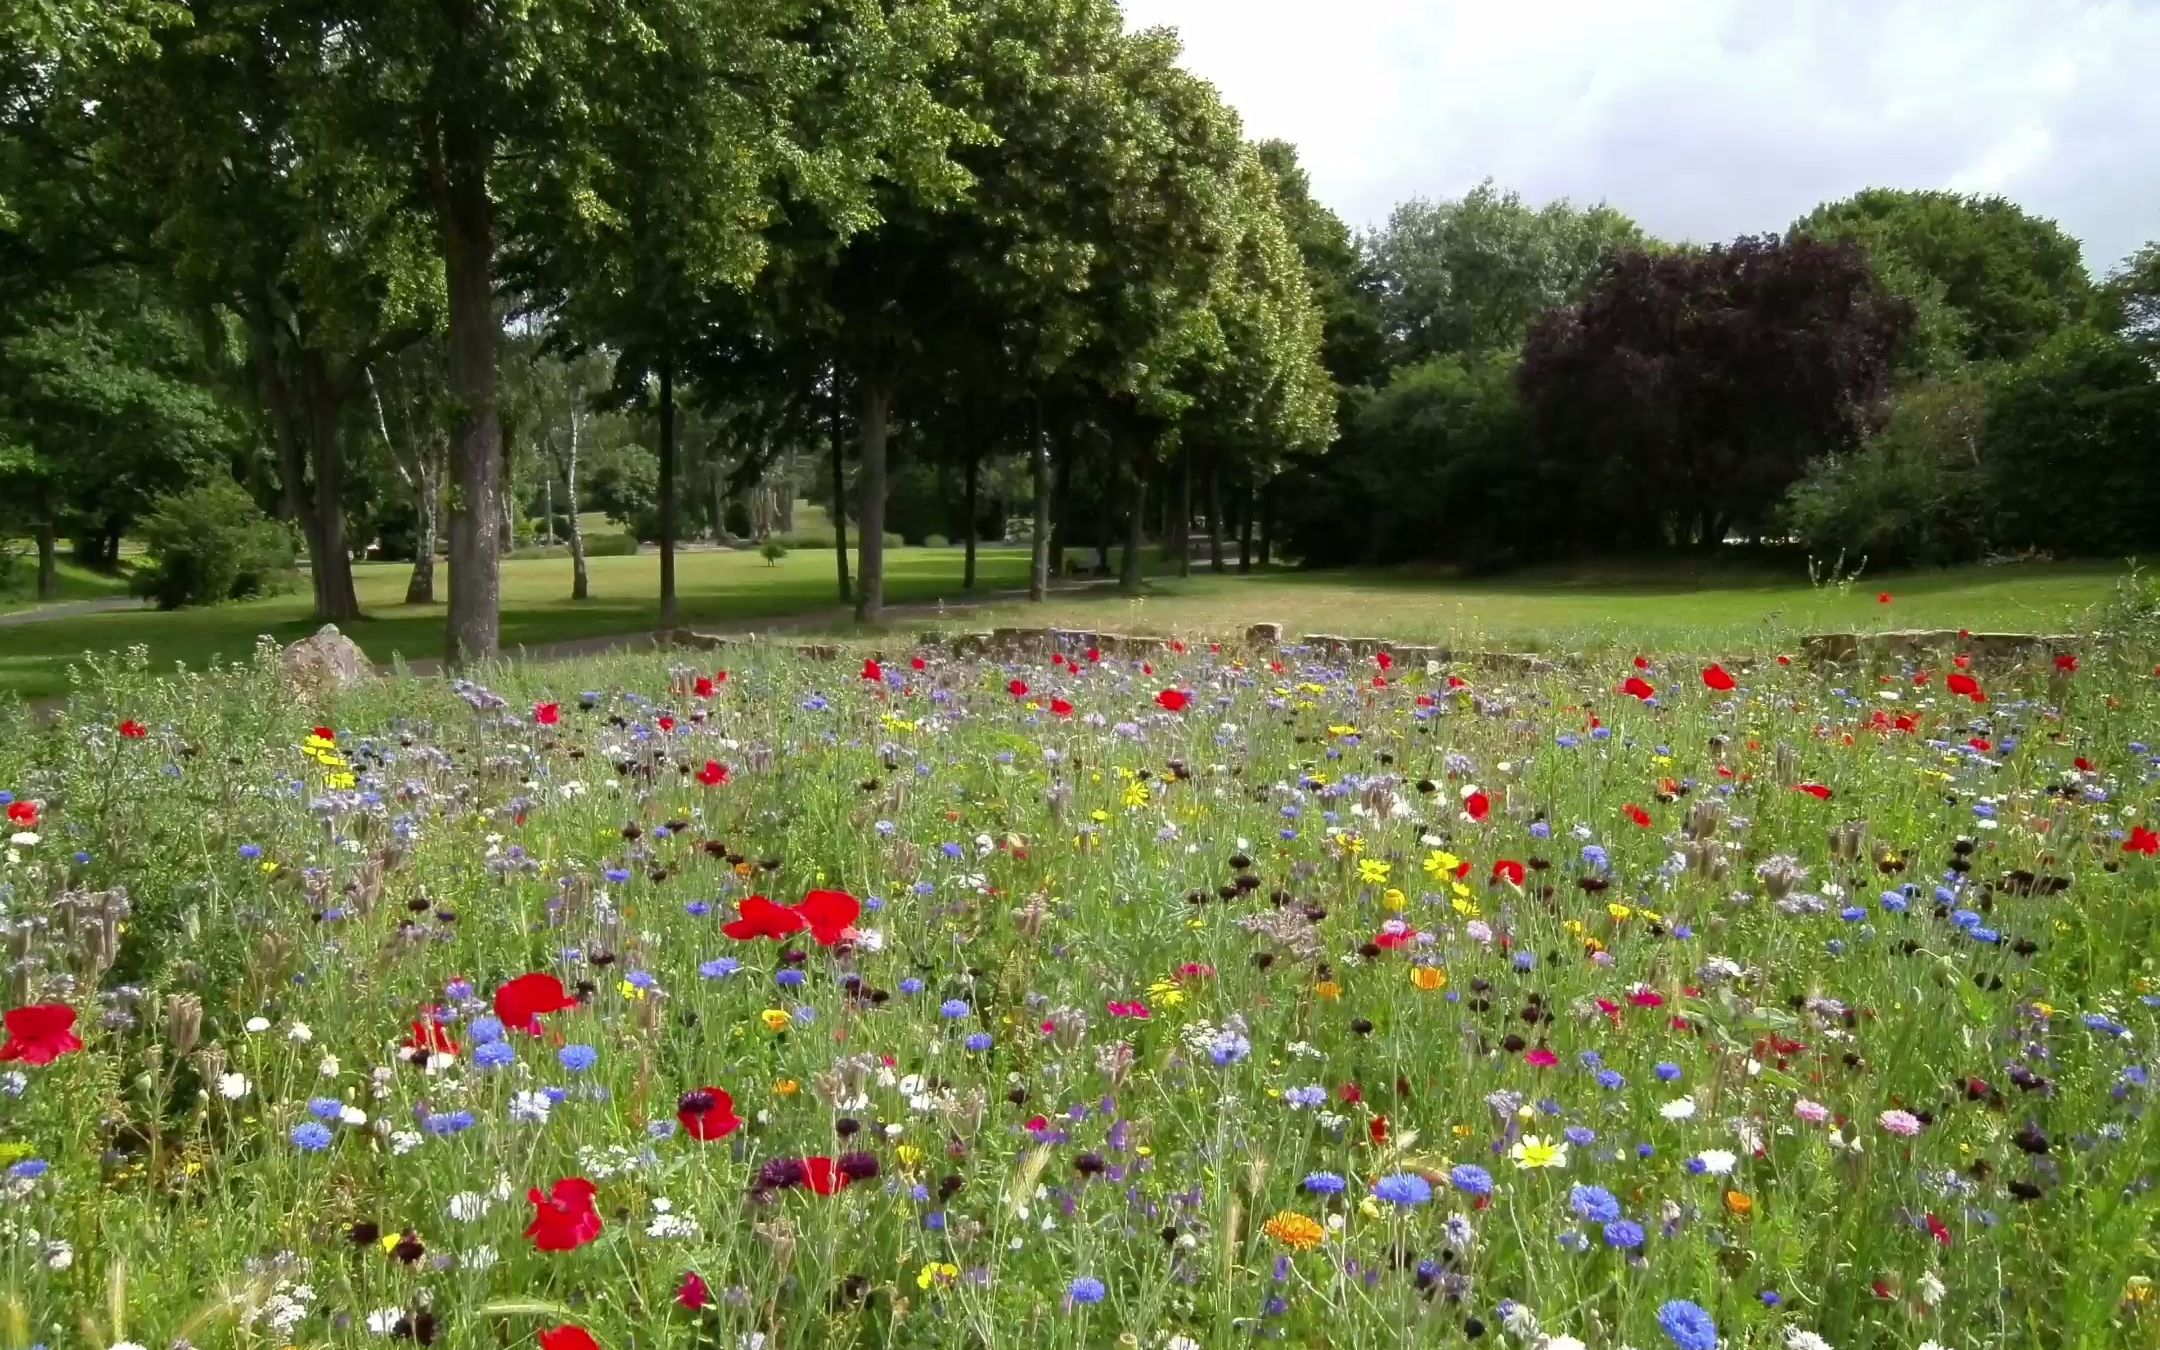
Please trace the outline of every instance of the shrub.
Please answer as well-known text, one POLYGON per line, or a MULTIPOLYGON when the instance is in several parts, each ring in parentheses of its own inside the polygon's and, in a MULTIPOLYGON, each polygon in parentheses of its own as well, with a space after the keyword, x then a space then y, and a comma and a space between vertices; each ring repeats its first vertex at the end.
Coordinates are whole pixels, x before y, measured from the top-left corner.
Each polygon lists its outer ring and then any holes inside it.
POLYGON ((629 532, 592 534, 585 537, 584 542, 585 551, 588 557, 627 556, 635 555, 639 549, 639 540, 629 532))
POLYGON ((290 528, 267 517, 235 482, 219 480, 160 499, 138 529, 146 556, 130 584, 163 609, 220 602, 268 592, 292 581, 296 545, 290 528))
POLYGON ((1875 566, 1942 565, 1981 558, 1988 545, 1985 477, 1980 456, 1990 386, 1985 369, 1947 379, 1922 381, 1899 394, 1887 424, 1852 452, 1819 458, 1788 492, 1782 516, 1786 527, 1812 555, 1866 558, 1875 566))
POLYGON ((2119 557, 2160 546, 2160 483, 2149 470, 2152 447, 2160 443, 2160 383, 2142 354, 2122 338, 2088 329, 2064 331, 2004 375, 1989 401, 1982 451, 1997 544, 2011 549, 2036 548, 2067 556, 2119 557))
POLYGON ((760 547, 759 554, 771 566, 787 555, 788 548, 775 536, 767 538, 760 547))
POLYGON ((922 543, 925 548, 945 548, 950 546, 950 541, 943 535, 933 533, 924 536, 922 543))

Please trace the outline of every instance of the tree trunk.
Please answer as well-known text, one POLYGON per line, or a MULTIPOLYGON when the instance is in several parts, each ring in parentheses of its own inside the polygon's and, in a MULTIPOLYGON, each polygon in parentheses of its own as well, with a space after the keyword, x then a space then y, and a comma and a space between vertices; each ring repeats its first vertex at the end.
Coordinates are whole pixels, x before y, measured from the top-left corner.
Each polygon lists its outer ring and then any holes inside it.
POLYGON ((1239 554, 1238 571, 1242 574, 1251 572, 1252 567, 1253 547, 1257 497, 1251 477, 1247 474, 1239 530, 1239 554))
POLYGON ((309 353, 303 360, 313 455, 314 481, 312 495, 313 537, 319 549, 311 559, 318 622, 345 623, 360 618, 346 533, 342 489, 343 467, 339 422, 342 401, 319 353, 309 353))
POLYGON ((1039 602, 1045 598, 1050 567, 1050 537, 1051 529, 1050 474, 1047 438, 1043 428, 1040 399, 1035 399, 1035 423, 1030 452, 1033 505, 1033 528, 1029 588, 1029 600, 1039 602))
POLYGON ((570 418, 570 442, 565 474, 569 540, 573 567, 573 601, 589 599, 589 579, 582 525, 579 518, 580 506, 578 479, 580 448, 578 413, 573 405, 570 418))
POLYGON ((35 531, 38 555, 37 596, 41 601, 56 599, 58 590, 56 530, 48 502, 47 509, 39 516, 35 531))
POLYGON ((972 590, 976 587, 977 567, 979 492, 979 456, 971 444, 965 466, 965 493, 966 529, 963 589, 972 590))
POLYGON ((405 599, 407 605, 432 604, 435 600, 435 567, 439 525, 439 504, 443 456, 431 445, 421 451, 418 457, 415 492, 416 521, 414 558, 405 599))
POLYGON ((550 546, 557 542, 554 533, 553 526, 554 516, 552 486, 552 477, 543 478, 543 542, 550 546))
POLYGON ((835 365, 832 369, 832 388, 830 406, 830 449, 832 480, 831 512, 834 537, 839 599, 843 605, 852 601, 852 588, 850 579, 845 506, 844 449, 839 368, 835 365))
POLYGON ((1219 574, 1225 570, 1224 547, 1224 513, 1221 466, 1219 460, 1210 462, 1208 485, 1209 500, 1207 509, 1208 521, 1210 564, 1212 571, 1219 574))
POLYGON ((675 544, 677 504, 676 455, 672 358, 662 359, 659 371, 659 461, 658 465, 659 569, 659 627, 667 631, 675 626, 677 604, 676 591, 675 544))
POLYGON ((1192 509, 1193 451, 1189 445, 1181 449, 1178 489, 1173 511, 1174 516, 1169 533, 1168 543, 1177 560, 1177 573, 1182 578, 1191 575, 1190 524, 1192 509))
POLYGON ((1141 585, 1141 556, 1144 540, 1144 526, 1147 501, 1148 474, 1146 465, 1135 462, 1131 497, 1127 511, 1126 534, 1121 560, 1119 590, 1126 594, 1137 594, 1141 585))
MULTIPOLYGON (((1070 533, 1071 509, 1070 477, 1073 449, 1069 439, 1062 452, 1052 456, 1054 469, 1051 507, 1054 513, 1048 552, 1048 568, 1051 576, 1062 578, 1065 570, 1065 540, 1070 533)), ((1045 454, 1050 451, 1046 441, 1045 454)))
POLYGON ((860 432, 860 503, 857 514, 860 533, 857 579, 856 619, 870 623, 881 618, 884 592, 883 541, 886 498, 887 421, 893 399, 890 381, 866 378, 862 382, 862 424, 860 432))
POLYGON ((1273 533, 1273 503, 1274 495, 1271 482, 1263 482, 1257 490, 1256 512, 1258 519, 1257 563, 1264 568, 1270 564, 1273 533))
POLYGON ((450 577, 444 658, 453 667, 494 656, 499 646, 500 616, 499 542, 495 525, 499 512, 502 439, 498 405, 498 325, 492 302, 492 211, 486 179, 494 148, 492 135, 476 121, 458 117, 435 131, 436 153, 430 184, 442 230, 448 317, 448 376, 457 415, 451 446, 450 577))

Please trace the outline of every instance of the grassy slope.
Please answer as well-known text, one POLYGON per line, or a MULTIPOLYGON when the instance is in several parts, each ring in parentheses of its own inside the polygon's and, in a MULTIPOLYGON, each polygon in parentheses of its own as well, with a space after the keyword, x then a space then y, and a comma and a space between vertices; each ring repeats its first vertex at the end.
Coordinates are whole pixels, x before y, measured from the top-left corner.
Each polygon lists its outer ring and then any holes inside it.
MULTIPOLYGON (((1662 567, 1535 571, 1497 579, 1465 580, 1419 569, 1159 578, 1139 602, 1110 596, 1066 597, 1041 608, 1006 602, 949 621, 966 627, 1048 623, 1135 632, 1222 634, 1254 621, 1280 621, 1291 634, 1316 631, 1532 649, 1593 646, 1621 640, 1643 648, 1702 647, 1736 651, 1786 644, 1805 632, 1903 627, 1967 627, 1980 630, 2059 631, 2111 593, 2118 569, 2080 566, 1969 568, 1866 581, 1844 593, 1748 571, 1662 567), (1893 592, 1891 605, 1876 603, 1879 588, 1893 592)), ((168 614, 148 612, 86 616, 0 630, 0 689, 37 697, 64 690, 66 663, 80 653, 147 644, 154 664, 245 658, 262 632, 287 642, 312 630, 306 596, 296 594, 240 605, 168 614)), ((592 559, 592 599, 576 606, 567 600, 568 562, 556 559, 509 562, 503 568, 504 647, 651 628, 658 560, 649 555, 592 559)), ((736 628, 781 615, 828 615, 838 630, 831 553, 801 550, 771 567, 747 551, 682 554, 678 582, 685 623, 736 628)), ((444 607, 402 605, 407 566, 383 564, 357 570, 362 601, 370 616, 352 634, 378 660, 439 655, 444 607)), ((959 595, 959 550, 907 549, 889 555, 888 600, 896 604, 959 595)), ((985 550, 981 585, 995 590, 1024 584, 1026 556, 1016 550, 985 550)))
POLYGON ((45 604, 127 595, 128 577, 84 568, 63 558, 57 565, 58 592, 49 600, 40 600, 35 596, 36 574, 36 558, 32 555, 18 558, 8 585, 0 587, 0 613, 18 611, 45 604))

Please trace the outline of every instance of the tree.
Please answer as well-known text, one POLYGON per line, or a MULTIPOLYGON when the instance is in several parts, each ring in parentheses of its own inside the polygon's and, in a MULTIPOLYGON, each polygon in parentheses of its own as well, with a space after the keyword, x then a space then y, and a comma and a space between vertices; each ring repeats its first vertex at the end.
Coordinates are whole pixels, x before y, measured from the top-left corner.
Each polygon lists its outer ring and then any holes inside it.
POLYGON ((1890 387, 1893 357, 1911 322, 1910 307, 1883 289, 1856 244, 1746 236, 1729 245, 1658 255, 1634 249, 1609 258, 1581 302, 1547 313, 1525 344, 1520 377, 1533 432, 1537 474, 1558 508, 1556 522, 1575 543, 1716 547, 1732 532, 1758 533, 1781 496, 1814 456, 1852 446, 1869 427, 1890 387))
POLYGON ((1338 388, 1376 384, 1385 378, 1387 367, 1386 341, 1382 332, 1380 278, 1340 217, 1312 197, 1309 176, 1300 164, 1295 147, 1283 140, 1264 140, 1255 146, 1260 160, 1273 175, 1283 221, 1305 264, 1312 293, 1323 322, 1322 361, 1338 388))
POLYGON ((2040 549, 2067 556, 2122 558, 2160 546, 2160 487, 2150 469, 2153 447, 2160 444, 2160 383, 2147 356, 2123 338, 2086 328, 2070 328, 2049 339, 2025 361, 2005 372, 1989 398, 1981 444, 1995 542, 2001 547, 2040 549))
POLYGON ((2127 259, 2111 274, 2106 287, 2105 308, 2114 328, 2149 354, 2160 350, 2160 243, 2148 243, 2127 259))
POLYGON ((1906 360, 1917 369, 1940 369, 1944 361, 2019 359, 2056 331, 2091 317, 2096 296, 2076 241, 2051 220, 2034 216, 2003 197, 1871 188, 1841 201, 1822 204, 1791 227, 1792 236, 1858 241, 1891 289, 1917 308, 1922 339, 1906 360))
POLYGON ((1382 323, 1399 363, 1457 351, 1473 355, 1516 348, 1545 310, 1577 300, 1605 257, 1617 249, 1643 246, 1647 239, 1632 220, 1602 203, 1583 210, 1562 199, 1533 210, 1513 191, 1500 191, 1487 179, 1458 200, 1412 199, 1399 205, 1369 244, 1371 263, 1380 276, 1382 323))

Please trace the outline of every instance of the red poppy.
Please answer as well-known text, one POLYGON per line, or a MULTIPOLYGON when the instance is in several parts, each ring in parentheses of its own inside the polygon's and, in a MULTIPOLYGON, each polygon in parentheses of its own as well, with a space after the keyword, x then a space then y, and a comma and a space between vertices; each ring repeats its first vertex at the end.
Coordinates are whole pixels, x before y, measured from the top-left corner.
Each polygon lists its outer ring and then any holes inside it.
POLYGON ((1929 1212, 1925 1217, 1925 1222, 1930 1235, 1947 1248, 1951 1246, 1953 1241, 1951 1232, 1938 1216, 1929 1212))
POLYGON ((1091 663, 1099 663, 1101 659, 1101 653, 1098 647, 1090 647, 1085 654, 1087 660, 1091 663))
POLYGON ((2078 771, 2090 773, 2095 771, 2095 766, 2088 758, 2080 756, 2074 760, 2074 766, 2078 771))
POLYGON ((1638 655, 1633 658, 1633 665, 1638 670, 1647 670, 1649 662, 1646 656, 1638 655))
POLYGON ((1389 1121, 1386 1115, 1376 1115, 1368 1122, 1367 1131, 1371 1143, 1377 1146, 1384 1145, 1389 1137, 1389 1121))
POLYGON ((1702 670, 1701 675, 1702 682, 1708 689, 1721 692, 1732 691, 1737 686, 1734 677, 1719 664, 1714 663, 1702 670))
POLYGON ((118 731, 121 737, 128 739, 137 739, 144 738, 147 734, 147 727, 143 724, 132 719, 126 719, 119 724, 118 731))
POLYGON ((534 704, 533 714, 535 722, 541 725, 556 725, 559 721, 560 711, 559 704, 555 702, 543 702, 534 704))
POLYGON ((656 724, 663 733, 672 731, 677 724, 676 719, 671 715, 664 714, 656 719, 656 724))
POLYGON ((2064 673, 2074 673, 2078 668, 2078 658, 2072 653, 2058 653, 2054 659, 2054 664, 2057 671, 2064 673))
POLYGON ((724 684, 727 680, 729 676, 728 670, 720 669, 715 672, 713 679, 718 683, 724 684))
POLYGON ((697 698, 708 699, 714 696, 716 689, 714 681, 710 677, 698 676, 694 684, 694 693, 697 698))
POLYGON ((1074 707, 1070 702, 1062 698, 1053 697, 1050 704, 1050 709, 1053 714, 1060 717, 1068 717, 1073 713, 1074 707))
POLYGON ((861 912, 861 902, 847 892, 830 890, 811 890, 793 910, 804 921, 813 937, 820 945, 832 946, 855 937, 853 926, 861 912))
POLYGON ((919 672, 926 669, 926 662, 924 658, 920 656, 916 656, 911 659, 911 668, 915 671, 919 672))
POLYGON ((1394 663, 1394 659, 1390 653, 1383 651, 1375 653, 1375 661, 1381 671, 1385 672, 1391 669, 1394 663))
POLYGON ((539 1335, 540 1350, 600 1350, 598 1343, 590 1333, 581 1327, 566 1324, 542 1331, 539 1335))
POLYGON ((1807 794, 1819 800, 1827 801, 1831 799, 1833 795, 1832 789, 1825 785, 1811 782, 1804 782, 1794 786, 1794 791, 1807 794))
POLYGON ((535 1208, 535 1216, 524 1232, 540 1251, 569 1251, 594 1240, 602 1230, 602 1221, 594 1203, 597 1187, 581 1176, 557 1180, 546 1195, 537 1189, 529 1189, 528 1197, 535 1208))
POLYGON ((1061 652, 1053 652, 1051 659, 1052 664, 1054 668, 1059 668, 1066 665, 1066 656, 1061 652))
POLYGON ((1421 936, 1417 930, 1410 928, 1405 928, 1398 931, 1383 931, 1375 936, 1374 944, 1384 950, 1395 950, 1410 946, 1421 936))
POLYGON ((1488 796, 1480 791, 1475 791, 1463 800, 1463 810, 1472 820, 1481 822, 1488 818, 1491 804, 1488 796))
POLYGON ((865 658, 861 672, 861 679, 869 681, 883 681, 883 672, 880 664, 876 659, 865 658))
POLYGON ((26 1006, 6 1012, 4 1018, 6 1038, 0 1045, 0 1063, 17 1061, 34 1066, 48 1065, 62 1055, 83 1050, 83 1043, 72 1031, 77 1015, 73 1006, 56 1003, 26 1006))
POLYGON ((459 1046, 444 1025, 432 1017, 411 1022, 411 1032, 405 1047, 416 1056, 440 1054, 455 1057, 459 1051, 459 1046))
POLYGON ((1966 670, 1970 668, 1971 658, 1969 654, 1959 653, 1952 657, 1954 667, 1961 670, 1966 670))
POLYGON ((7 819, 11 825, 26 828, 35 828, 39 821, 39 805, 33 801, 14 801, 7 806, 7 819))
POLYGON ((697 1312, 711 1303, 711 1297, 708 1285, 697 1272, 685 1272, 674 1299, 680 1307, 697 1312))
POLYGON ((498 988, 493 1001, 494 1011, 507 1029, 524 1031, 535 1036, 542 1034, 539 1016, 576 1008, 576 1000, 567 994, 560 980, 552 974, 537 972, 518 976, 498 988))
MULTIPOLYGON (((2160 834, 2144 826, 2135 826, 2122 847, 2122 851, 2152 857, 2160 854, 2160 834)), ((9 1025, 12 1032, 15 1014, 9 1013, 9 1025)), ((0 1050, 0 1060, 9 1057, 4 1050, 0 1050)))
POLYGON ((1980 737, 1973 737, 1968 740, 1968 746, 1974 750, 1986 753, 1993 749, 1992 743, 1986 738, 1980 737))
POLYGON ((1632 822, 1639 827, 1647 828, 1652 824, 1650 814, 1638 805, 1628 804, 1623 809, 1632 822))
POLYGON ((1023 680, 1013 679, 1007 686, 1009 694, 1015 698, 1024 698, 1028 692, 1028 686, 1023 680))
POLYGON ((1467 680, 1460 676, 1451 674, 1447 678, 1447 685, 1449 689, 1459 689, 1467 686, 1467 680))
POLYGON ((708 760, 696 773, 697 780, 707 786, 717 786, 724 785, 729 781, 730 771, 726 765, 714 760, 708 760))
POLYGON ((1155 702, 1165 710, 1173 713, 1185 710, 1191 702, 1190 696, 1184 692, 1176 689, 1164 689, 1157 694, 1155 702))
POLYGON ((740 1127, 742 1121, 734 1114, 731 1095, 718 1087, 704 1087, 683 1095, 679 1100, 677 1118, 686 1133, 693 1139, 703 1142, 723 1139, 740 1127))
POLYGON ((723 925, 723 934, 735 940, 752 940, 762 938, 784 939, 807 928, 809 924, 805 917, 791 908, 782 906, 761 895, 753 895, 738 902, 738 919, 723 925))
POLYGON ((1510 859, 1500 859, 1493 864, 1491 875, 1492 881, 1503 881, 1510 885, 1520 887, 1525 883, 1526 871, 1523 862, 1510 859))
POLYGON ((1945 687, 1951 694, 1968 698, 1975 703, 1985 703, 1988 699, 1973 676, 1959 672, 1946 676, 1945 687))
POLYGON ((803 1158, 803 1184, 814 1193, 820 1195, 830 1195, 847 1186, 853 1180, 850 1175, 836 1167, 834 1160, 829 1155, 803 1158))
POLYGON ((1151 676, 1154 672, 1152 664, 1147 662, 1143 662, 1141 667, 1143 675, 1147 675, 1151 676))
POLYGON ((1656 693, 1654 686, 1638 676, 1630 676, 1621 687, 1621 692, 1646 702, 1656 693))
POLYGON ((1886 605, 1892 603, 1892 595, 1888 592, 1880 592, 1876 598, 1878 604, 1886 605))
POLYGON ((1780 654, 1776 659, 1778 665, 1783 666, 1788 666, 1792 663, 1789 655, 1780 654))

